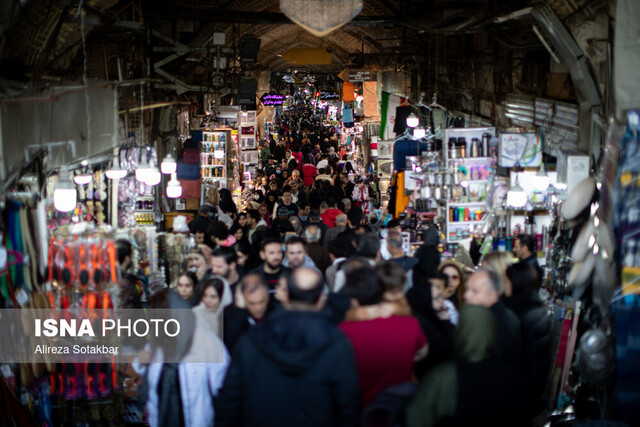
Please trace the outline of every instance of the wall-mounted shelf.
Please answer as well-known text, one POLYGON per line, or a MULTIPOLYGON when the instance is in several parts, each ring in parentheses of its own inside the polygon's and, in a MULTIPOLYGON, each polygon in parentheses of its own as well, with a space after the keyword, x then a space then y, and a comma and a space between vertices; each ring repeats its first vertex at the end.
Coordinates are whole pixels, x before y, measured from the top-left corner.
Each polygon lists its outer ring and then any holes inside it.
POLYGON ((449 222, 449 226, 452 227, 464 226, 475 225, 482 223, 484 221, 461 221, 463 222, 457 221, 459 222, 449 222))
POLYGON ((475 211, 481 210, 483 217, 486 213, 486 200, 477 200, 487 197, 489 183, 493 173, 492 166, 493 157, 463 157, 449 158, 448 141, 452 138, 464 138, 469 141, 476 137, 480 142, 484 133, 495 136, 495 128, 476 128, 445 129, 443 141, 443 156, 446 160, 447 169, 457 173, 460 183, 465 182, 464 186, 459 184, 454 187, 452 193, 454 200, 466 200, 470 199, 479 201, 459 202, 447 201, 446 210, 446 239, 449 244, 469 237, 468 230, 484 221, 476 221, 475 211), (452 221, 453 209, 464 208, 474 214, 469 216, 474 221, 452 221), (464 173, 460 171, 459 165, 465 169, 464 173))
POLYGON ((486 204, 486 202, 484 201, 480 201, 478 202, 459 202, 461 203, 455 202, 451 202, 449 203, 449 207, 463 207, 478 206, 482 206, 486 204))

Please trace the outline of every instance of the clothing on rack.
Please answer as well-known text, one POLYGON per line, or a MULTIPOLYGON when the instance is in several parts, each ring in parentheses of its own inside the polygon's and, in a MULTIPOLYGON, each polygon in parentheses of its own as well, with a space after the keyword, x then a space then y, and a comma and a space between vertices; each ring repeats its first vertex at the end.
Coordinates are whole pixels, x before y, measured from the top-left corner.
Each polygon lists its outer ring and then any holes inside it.
POLYGON ((393 130, 396 135, 400 135, 404 133, 407 128, 406 120, 411 113, 412 109, 410 105, 402 106, 403 105, 396 107, 395 117, 395 121, 393 130))
POLYGON ((394 170, 398 171, 405 170, 406 156, 419 156, 423 152, 427 150, 427 143, 418 139, 408 138, 404 137, 396 140, 394 147, 393 157, 394 161, 394 170))

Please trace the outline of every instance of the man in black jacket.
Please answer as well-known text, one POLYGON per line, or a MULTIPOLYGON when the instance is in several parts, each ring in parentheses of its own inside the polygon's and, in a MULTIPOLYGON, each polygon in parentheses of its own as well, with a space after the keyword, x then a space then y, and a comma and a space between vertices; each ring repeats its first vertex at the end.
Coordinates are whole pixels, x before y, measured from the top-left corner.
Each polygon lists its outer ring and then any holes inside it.
POLYGON ((269 297, 269 291, 266 283, 259 274, 250 273, 241 280, 239 297, 234 304, 225 307, 224 312, 224 335, 223 333, 224 342, 230 354, 232 354, 239 338, 252 327, 264 321, 267 315, 274 311, 275 307, 274 300, 269 297))
POLYGON ((337 426, 356 426, 358 421, 359 395, 354 353, 347 338, 321 314, 323 281, 321 275, 311 269, 301 268, 293 272, 280 286, 285 288, 283 304, 284 310, 272 314, 261 324, 253 328, 238 341, 225 381, 216 401, 216 426, 337 426))
POLYGON ((543 271, 537 260, 535 248, 535 240, 533 236, 524 234, 519 234, 514 242, 513 253, 519 258, 520 262, 530 265, 534 268, 538 276, 536 289, 540 287, 543 277, 543 271))
POLYGON ((276 161, 276 164, 279 164, 282 160, 286 158, 286 147, 284 141, 285 140, 279 140, 276 146, 272 152, 273 155, 276 161))
POLYGON ((523 263, 517 263, 507 268, 506 273, 508 280, 505 287, 505 305, 514 312, 520 321, 522 329, 522 370, 527 392, 528 416, 538 415, 546 406, 545 397, 546 388, 549 378, 552 354, 552 323, 549 311, 537 292, 537 274, 531 265, 523 263))
POLYGON ((250 272, 261 275, 264 280, 267 284, 271 293, 274 293, 280 279, 284 275, 288 274, 291 270, 287 267, 282 265, 282 263, 284 256, 282 245, 278 238, 273 238, 269 237, 264 239, 261 244, 260 253, 260 258, 262 259, 263 263, 250 272))
POLYGON ((207 230, 207 229, 211 222, 210 214, 213 212, 213 208, 209 205, 200 205, 198 212, 198 216, 188 223, 189 230, 193 233, 199 230, 207 230))

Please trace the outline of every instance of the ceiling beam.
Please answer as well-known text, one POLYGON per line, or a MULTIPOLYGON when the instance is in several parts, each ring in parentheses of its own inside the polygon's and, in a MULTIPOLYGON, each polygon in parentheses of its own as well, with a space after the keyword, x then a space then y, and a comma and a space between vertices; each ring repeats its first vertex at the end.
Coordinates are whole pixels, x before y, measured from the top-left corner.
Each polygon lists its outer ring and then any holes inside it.
MULTIPOLYGON (((295 25, 285 14, 273 12, 258 12, 239 10, 197 8, 191 7, 177 7, 169 3, 161 3, 159 6, 155 1, 153 7, 145 10, 145 17, 155 17, 171 19, 194 19, 212 22, 233 23, 241 23, 261 25, 289 24, 295 25)), ((402 25, 402 20, 392 16, 357 16, 346 25, 350 26, 371 27, 391 27, 402 25)))

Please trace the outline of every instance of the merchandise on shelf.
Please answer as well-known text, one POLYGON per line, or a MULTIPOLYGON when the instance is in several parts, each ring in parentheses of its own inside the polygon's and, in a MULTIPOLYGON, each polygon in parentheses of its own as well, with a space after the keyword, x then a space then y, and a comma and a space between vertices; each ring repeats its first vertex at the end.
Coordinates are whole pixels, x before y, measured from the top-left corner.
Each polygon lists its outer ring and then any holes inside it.
MULTIPOLYGON (((218 129, 211 131, 192 131, 192 140, 200 142, 200 175, 203 183, 209 185, 214 185, 219 188, 228 188, 230 176, 228 166, 232 163, 229 158, 232 149, 229 145, 232 139, 229 130, 218 129)), ((195 197, 201 199, 201 193, 195 197)))

